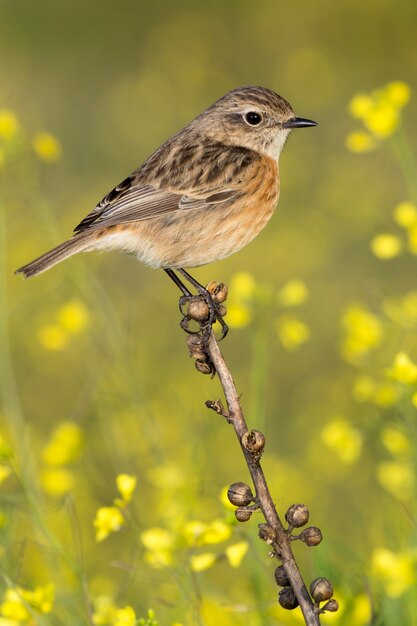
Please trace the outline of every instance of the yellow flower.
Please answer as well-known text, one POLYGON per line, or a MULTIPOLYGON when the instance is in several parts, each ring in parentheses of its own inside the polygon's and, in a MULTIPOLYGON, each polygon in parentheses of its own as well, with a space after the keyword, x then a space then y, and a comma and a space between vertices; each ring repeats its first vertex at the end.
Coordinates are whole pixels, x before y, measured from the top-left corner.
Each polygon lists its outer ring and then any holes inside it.
POLYGON ((175 543, 173 534, 169 531, 161 528, 156 527, 152 527, 141 533, 140 538, 144 546, 150 551, 162 549, 172 549, 175 543))
POLYGON ((394 426, 386 426, 381 433, 381 440, 384 446, 392 455, 399 456, 407 455, 410 451, 411 446, 409 440, 404 433, 394 426))
POLYGON ((342 352, 346 359, 350 361, 354 361, 361 357, 374 348, 380 343, 382 335, 382 325, 378 318, 369 311, 368 311, 362 304, 351 304, 342 317, 342 324, 345 329, 346 334, 342 344, 342 352))
POLYGON ((205 522, 197 520, 191 520, 185 524, 184 531, 184 535, 188 545, 192 546, 195 545, 200 545, 203 543, 202 539, 206 531, 208 526, 205 522))
POLYGON ((62 152, 61 145, 59 141, 55 136, 50 133, 46 132, 40 132, 36 133, 33 139, 33 147, 38 157, 42 160, 46 162, 53 162, 57 161, 60 157, 62 152))
POLYGON ((73 489, 75 480, 73 474, 70 470, 62 468, 56 468, 52 469, 43 469, 41 472, 41 480, 42 486, 45 492, 54 497, 59 497, 69 492, 73 489))
POLYGON ((124 474, 119 474, 116 478, 116 482, 117 488, 123 500, 123 503, 127 503, 131 501, 134 492, 136 487, 137 480, 136 476, 124 474))
POLYGON ((277 319, 275 324, 279 339, 286 350, 291 351, 295 351, 310 339, 310 331, 307 325, 303 322, 292 316, 282 316, 277 319))
POLYGON ((404 228, 408 229, 412 226, 417 224, 417 208, 415 204, 411 202, 406 201, 399 203, 395 208, 393 214, 395 222, 404 228))
POLYGON ((398 391, 396 386, 389 382, 385 382, 379 384, 376 389, 373 399, 373 403, 377 406, 384 407, 389 407, 394 405, 397 401, 399 397, 398 391))
POLYGON ((367 132, 362 130, 349 132, 346 138, 345 144, 347 148, 350 152, 357 153, 365 153, 370 152, 376 149, 378 145, 373 136, 367 132))
POLYGON ((243 305, 239 304, 232 304, 227 305, 227 321, 228 325, 232 328, 243 328, 249 325, 252 320, 252 314, 249 308, 243 305))
POLYGON ((231 536, 232 532, 232 528, 230 525, 219 519, 216 519, 211 522, 206 529, 203 535, 203 544, 213 544, 220 543, 226 540, 231 536))
POLYGON ((97 510, 95 519, 93 525, 96 530, 96 541, 99 542, 103 541, 110 533, 119 531, 125 523, 125 520, 119 508, 113 506, 111 507, 102 507, 97 510))
POLYGON ((73 334, 78 334, 86 328, 89 322, 89 316, 88 311, 83 302, 77 300, 73 300, 62 306, 58 313, 58 321, 63 330, 73 334))
POLYGON ((8 110, 0 110, 0 138, 7 140, 13 139, 19 130, 19 123, 14 113, 8 110))
POLYGON ((372 570, 374 577, 382 582, 386 594, 391 598, 395 598, 399 597, 415 584, 416 580, 415 571, 415 560, 410 554, 404 553, 395 553, 386 548, 381 547, 374 550, 372 557, 372 570))
POLYGON ((59 326, 54 324, 49 324, 44 326, 39 330, 38 335, 39 340, 41 344, 45 349, 53 351, 59 351, 63 350, 67 347, 68 343, 68 336, 66 332, 59 326))
POLYGON ((380 138, 386 138, 395 132, 399 124, 399 114, 397 108, 388 102, 381 102, 374 106, 373 108, 363 120, 365 127, 376 136, 380 138))
POLYGON ((216 554, 207 552, 202 554, 196 555, 191 556, 190 562, 191 570, 195 572, 200 572, 210 568, 214 565, 217 559, 216 554))
POLYGON ((402 81, 394 81, 387 84, 385 88, 385 92, 386 96, 391 102, 394 106, 398 107, 402 107, 406 105, 409 101, 411 96, 411 92, 410 88, 408 84, 402 81))
POLYGON ((126 606, 126 607, 116 610, 113 623, 113 626, 133 626, 137 623, 136 619, 136 615, 134 609, 130 606, 126 606))
POLYGON ((0 606, 0 614, 6 618, 10 618, 19 622, 30 620, 30 614, 24 603, 21 595, 18 590, 12 589, 7 589, 4 594, 3 601, 0 606))
POLYGON ((371 249, 374 255, 378 258, 382 260, 388 260, 393 258, 399 254, 402 247, 402 243, 400 239, 394 235, 390 234, 379 234, 372 239, 371 244, 371 249))
POLYGON ((235 568, 239 567, 249 548, 249 543, 245 541, 242 541, 231 545, 226 548, 225 553, 231 567, 235 568))
POLYGON ((413 254, 417 254, 417 225, 412 225, 410 226, 409 226, 407 234, 408 234, 408 247, 409 251, 413 254))
POLYGON ((63 422, 53 431, 49 443, 42 449, 42 459, 44 463, 52 467, 58 467, 70 464, 78 459, 81 453, 83 442, 83 433, 80 427, 76 424, 72 422, 63 422))
POLYGON ((379 464, 377 468, 377 477, 379 482, 385 490, 396 498, 401 501, 408 501, 413 496, 414 484, 414 474, 412 466, 408 463, 404 461, 387 461, 379 464))
POLYGON ((102 626, 113 623, 115 615, 117 608, 113 601, 109 596, 105 595, 101 595, 93 599, 93 604, 94 608, 93 617, 93 623, 97 626, 102 626))
POLYGON ((256 287, 256 282, 254 278, 250 273, 246 272, 238 272, 231 277, 230 284, 230 292, 233 298, 239 300, 249 300, 253 297, 256 287))
POLYGON ((307 299, 309 294, 308 289, 305 283, 300 280, 294 279, 287 282, 277 294, 278 303, 281 305, 286 307, 297 306, 304 304, 307 299))
POLYGON ((396 355, 392 367, 387 369, 387 375, 393 379, 401 383, 406 384, 412 384, 417 382, 417 366, 410 358, 406 353, 401 352, 396 355))
POLYGON ((347 420, 340 418, 329 422, 323 429, 321 435, 322 440, 330 449, 334 451, 342 462, 348 465, 354 464, 360 456, 362 448, 363 439, 361 433, 357 430, 353 428, 347 420))
POLYGON ((367 94, 356 94, 352 99, 349 104, 349 111, 352 116, 358 119, 364 119, 367 117, 373 106, 373 101, 371 97, 367 94))
POLYGON ((0 464, 0 484, 1 484, 12 474, 12 470, 10 466, 4 464, 0 464))
POLYGON ((364 594, 360 594, 354 598, 352 610, 349 616, 349 622, 355 626, 367 626, 370 622, 372 615, 372 608, 371 601, 369 596, 364 594))
POLYGON ((20 587, 10 588, 5 591, 3 601, 0 606, 0 612, 2 616, 9 618, 18 622, 29 621, 32 617, 30 609, 39 614, 46 614, 52 611, 54 599, 54 585, 51 583, 44 586, 38 586, 33 590, 25 589, 20 587))
POLYGON ((353 390, 353 395, 356 401, 361 402, 371 401, 374 395, 376 389, 376 385, 375 380, 368 376, 364 375, 355 379, 353 390))

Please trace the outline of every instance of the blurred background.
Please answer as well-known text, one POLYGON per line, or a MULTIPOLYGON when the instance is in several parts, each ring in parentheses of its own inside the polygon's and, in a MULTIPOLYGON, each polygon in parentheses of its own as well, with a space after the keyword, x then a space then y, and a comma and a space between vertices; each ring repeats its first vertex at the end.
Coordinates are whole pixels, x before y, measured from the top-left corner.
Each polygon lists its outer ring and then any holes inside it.
POLYGON ((288 3, 236 1, 66 2, 0 0, 0 382, 2 394, 0 452, 1 624, 110 624, 225 625, 302 624, 299 609, 289 613, 278 607, 273 562, 257 538, 258 513, 246 524, 237 524, 223 488, 248 477, 232 428, 204 407, 204 401, 221 396, 218 380, 198 374, 187 354, 184 333, 179 329, 178 292, 162 271, 153 271, 120 254, 81 255, 26 283, 13 270, 67 238, 86 213, 166 139, 224 93, 241 84, 270 87, 290 101, 297 115, 317 120, 318 128, 293 132, 281 158, 281 199, 271 223, 251 245, 223 262, 193 272, 199 281, 220 280, 229 285, 228 316, 230 334, 221 346, 238 387, 249 426, 263 430, 268 440, 263 464, 280 515, 295 501, 309 505, 311 523, 321 528, 325 539, 319 547, 294 546, 307 584, 318 575, 331 578, 341 611, 323 618, 323 624, 417 624, 415 501, 417 374, 417 171, 416 167, 417 5, 411 0, 329 1, 288 3))

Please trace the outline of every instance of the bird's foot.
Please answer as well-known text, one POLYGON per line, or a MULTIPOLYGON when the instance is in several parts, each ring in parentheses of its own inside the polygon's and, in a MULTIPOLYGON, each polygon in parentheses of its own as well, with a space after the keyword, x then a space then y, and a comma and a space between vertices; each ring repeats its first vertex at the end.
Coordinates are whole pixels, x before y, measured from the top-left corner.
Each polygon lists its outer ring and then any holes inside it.
POLYGON ((212 281, 205 287, 200 286, 199 295, 191 296, 182 296, 179 301, 179 305, 180 311, 183 316, 180 324, 184 331, 191 335, 196 334, 201 334, 204 343, 207 343, 212 326, 218 321, 221 326, 221 333, 220 340, 226 336, 228 331, 228 327, 223 318, 226 314, 226 309, 223 303, 227 297, 227 288, 223 283, 219 283, 212 281), (198 330, 194 330, 190 329, 189 325, 191 321, 197 322, 199 326, 198 330))

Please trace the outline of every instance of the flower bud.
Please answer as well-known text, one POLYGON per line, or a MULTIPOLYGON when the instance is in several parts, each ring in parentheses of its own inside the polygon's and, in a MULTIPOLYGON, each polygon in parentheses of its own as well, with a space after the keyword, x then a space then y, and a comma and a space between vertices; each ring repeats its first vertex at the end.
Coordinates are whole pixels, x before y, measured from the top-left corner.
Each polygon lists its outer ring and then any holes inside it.
POLYGON ((280 590, 278 598, 279 603, 284 609, 291 610, 295 609, 299 604, 297 599, 291 587, 285 587, 280 590))
POLYGON ((276 535, 274 530, 270 525, 265 523, 262 523, 258 525, 259 532, 258 530, 259 538, 264 541, 268 544, 271 545, 276 539, 276 535))
POLYGON ((309 518, 309 511, 305 504, 294 504, 286 511, 285 517, 290 527, 296 528, 304 526, 308 522, 309 518))
POLYGON ((211 281, 206 288, 210 294, 214 302, 218 304, 224 302, 227 298, 228 294, 228 290, 227 286, 223 283, 219 283, 216 281, 211 281))
POLYGON ((246 431, 243 435, 241 441, 242 444, 245 449, 252 453, 261 453, 265 446, 265 439, 264 434, 257 430, 252 430, 250 431, 246 431))
POLYGON ((235 511, 235 516, 238 522, 245 522, 249 520, 252 514, 252 511, 247 509, 241 508, 237 508, 235 511))
POLYGON ((339 604, 337 600, 335 599, 331 599, 322 607, 321 611, 323 612, 325 611, 334 612, 338 611, 339 607, 339 604))
POLYGON ((237 506, 245 506, 250 504, 253 500, 253 495, 249 485, 242 482, 237 482, 230 485, 227 493, 227 497, 231 503, 237 506))
POLYGON ((201 298, 200 297, 191 300, 188 304, 187 308, 187 312, 188 318, 198 321, 203 321, 207 319, 209 315, 209 309, 208 304, 201 298))
POLYGON ((315 602, 319 603, 328 600, 332 597, 333 593, 333 588, 329 580, 323 577, 313 580, 310 586, 310 593, 315 602))
POLYGON ((303 530, 299 537, 307 546, 312 547, 318 545, 322 541, 323 537, 321 532, 319 528, 311 526, 303 530))
POLYGON ((286 587, 290 585, 290 582, 287 574, 285 570, 283 565, 276 567, 274 574, 276 583, 277 585, 282 587, 286 587))

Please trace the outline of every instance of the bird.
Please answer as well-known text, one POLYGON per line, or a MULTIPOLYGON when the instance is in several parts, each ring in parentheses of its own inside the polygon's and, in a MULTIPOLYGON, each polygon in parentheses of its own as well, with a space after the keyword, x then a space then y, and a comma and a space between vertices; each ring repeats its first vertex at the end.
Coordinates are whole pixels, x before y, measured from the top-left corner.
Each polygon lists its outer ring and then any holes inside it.
POLYGON ((71 238, 15 271, 27 278, 41 273, 79 252, 116 250, 129 253, 148 266, 165 270, 186 296, 191 293, 179 278, 178 273, 207 297, 207 292, 186 270, 222 259, 239 250, 255 238, 271 218, 279 198, 280 185, 278 159, 289 134, 293 129, 316 126, 312 120, 295 116, 291 105, 274 91, 258 86, 243 86, 229 91, 163 144, 139 167, 106 195, 97 205, 75 228, 71 238))

